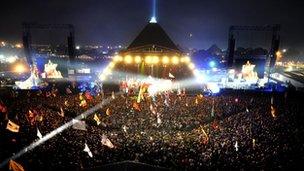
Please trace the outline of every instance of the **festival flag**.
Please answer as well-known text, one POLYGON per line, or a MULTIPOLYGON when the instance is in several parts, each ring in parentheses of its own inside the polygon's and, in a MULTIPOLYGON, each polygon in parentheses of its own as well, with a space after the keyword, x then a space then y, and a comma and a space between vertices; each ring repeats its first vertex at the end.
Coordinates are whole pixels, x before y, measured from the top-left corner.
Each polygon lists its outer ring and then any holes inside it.
POLYGON ((68 101, 69 100, 65 100, 64 105, 68 107, 69 106, 68 101))
POLYGON ((90 92, 88 91, 86 91, 85 94, 86 99, 90 101, 90 100, 94 99, 93 98, 90 92))
POLYGON ((238 147, 238 143, 237 140, 234 146, 236 151, 238 151, 239 145, 238 147))
POLYGON ((177 95, 181 95, 181 89, 179 87, 177 90, 177 95))
POLYGON ((82 121, 74 119, 72 121, 73 125, 72 128, 74 129, 86 131, 87 129, 86 130, 86 125, 85 121, 82 121))
POLYGON ((0 113, 6 113, 7 112, 7 108, 1 101, 0 103, 0 113))
POLYGON ((211 112, 211 117, 214 117, 214 100, 213 100, 211 112))
POLYGON ((140 102, 142 98, 143 91, 143 87, 141 84, 140 88, 137 99, 137 103, 141 103, 140 102))
POLYGON ((12 160, 10 160, 9 163, 9 170, 14 171, 24 171, 24 169, 22 165, 12 160))
POLYGON ((114 148, 114 146, 111 141, 107 138, 107 136, 103 134, 102 137, 101 143, 106 146, 110 148, 114 148))
POLYGON ((125 125, 124 124, 122 128, 125 133, 127 133, 127 131, 128 127, 125 125))
POLYGON ((115 94, 113 90, 112 92, 112 96, 111 94, 112 99, 115 99, 115 94))
POLYGON ((165 105, 169 107, 170 106, 168 102, 167 97, 164 102, 165 105))
POLYGON ((175 78, 175 76, 169 72, 169 78, 175 78))
POLYGON ((202 131, 205 138, 204 143, 205 144, 209 141, 209 137, 205 131, 202 126, 200 126, 201 130, 202 131))
POLYGON ((81 100, 81 101, 79 105, 81 107, 87 107, 87 103, 85 99, 81 100))
POLYGON ((274 99, 272 95, 271 100, 271 105, 273 105, 274 99))
POLYGON ((157 113, 157 123, 159 126, 162 122, 160 117, 160 113, 157 113))
POLYGON ((19 130, 20 126, 9 120, 8 119, 7 127, 5 128, 12 132, 16 132, 15 133, 19 132, 19 130))
POLYGON ((59 116, 64 117, 64 112, 62 107, 60 107, 60 112, 57 112, 59 116))
POLYGON ((138 103, 136 102, 133 103, 133 108, 137 110, 137 111, 141 111, 141 109, 138 103))
POLYGON ((109 108, 107 108, 106 113, 106 115, 109 115, 107 116, 111 115, 111 112, 109 108))
POLYGON ((276 110, 273 106, 272 104, 271 107, 271 114, 274 119, 276 116, 276 110))
POLYGON ((43 136, 42 135, 38 128, 37 129, 37 137, 40 139, 42 139, 43 136))
POLYGON ((83 93, 79 93, 79 99, 80 101, 84 100, 83 93))
POLYGON ((83 151, 88 153, 88 154, 92 159, 93 155, 89 148, 87 144, 85 142, 85 147, 83 151))
POLYGON ((95 112, 94 117, 95 122, 96 120, 97 125, 100 125, 101 122, 99 118, 95 112))

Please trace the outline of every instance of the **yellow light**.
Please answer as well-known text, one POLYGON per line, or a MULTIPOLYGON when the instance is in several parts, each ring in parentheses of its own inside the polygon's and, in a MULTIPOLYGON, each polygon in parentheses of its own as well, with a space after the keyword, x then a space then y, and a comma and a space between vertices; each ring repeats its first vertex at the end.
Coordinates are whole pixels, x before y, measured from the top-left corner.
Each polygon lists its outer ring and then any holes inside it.
POLYGON ((114 61, 117 62, 119 62, 123 60, 122 57, 117 55, 117 56, 114 57, 114 61))
POLYGON ((141 57, 140 56, 136 56, 135 59, 135 63, 137 63, 137 64, 141 62, 141 57))
POLYGON ((104 76, 105 75, 107 75, 111 74, 112 70, 109 68, 105 68, 103 71, 104 76))
POLYGON ((110 62, 109 64, 109 68, 112 68, 110 69, 114 68, 115 64, 114 62, 110 62))
POLYGON ((17 48, 21 48, 22 46, 22 45, 17 43, 15 46, 17 48))
POLYGON ((127 57, 126 55, 124 59, 125 63, 129 64, 133 62, 133 60, 131 56, 129 55, 127 55, 127 57))
POLYGON ((174 64, 178 64, 179 62, 179 58, 175 56, 172 58, 172 63, 174 64))
POLYGON ((146 56, 145 61, 147 64, 151 64, 153 59, 152 58, 151 56, 146 56))
POLYGON ((158 56, 154 56, 152 62, 152 63, 157 64, 159 61, 159 57, 158 56))
POLYGON ((17 66, 16 64, 15 71, 15 72, 22 73, 26 71, 24 70, 26 70, 24 65, 22 64, 18 64, 17 66))
POLYGON ((277 60, 280 60, 282 57, 282 53, 279 51, 277 51, 276 54, 277 60))
POLYGON ((106 79, 106 76, 103 74, 101 74, 99 78, 102 82, 103 81, 106 79))
POLYGON ((182 58, 181 61, 182 62, 189 63, 191 60, 189 56, 186 56, 182 58))
POLYGON ((195 69, 195 65, 192 63, 191 62, 188 66, 191 70, 195 69))
POLYGON ((169 62, 169 58, 166 56, 165 55, 162 59, 163 64, 168 64, 169 62))

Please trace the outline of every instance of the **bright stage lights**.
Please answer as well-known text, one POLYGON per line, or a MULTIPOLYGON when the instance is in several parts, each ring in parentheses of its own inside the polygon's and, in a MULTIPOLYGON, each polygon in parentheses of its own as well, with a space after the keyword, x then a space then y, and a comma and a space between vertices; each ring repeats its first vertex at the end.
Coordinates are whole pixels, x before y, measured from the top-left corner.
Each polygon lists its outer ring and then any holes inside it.
POLYGON ((16 64, 15 71, 15 72, 20 73, 26 72, 25 71, 26 69, 24 65, 22 64, 18 64, 17 66, 16 64))
POLYGON ((115 56, 114 59, 115 62, 119 62, 123 60, 124 59, 120 56, 115 56))
POLYGON ((110 62, 109 64, 109 68, 112 68, 110 69, 114 68, 115 64, 114 62, 110 62))
POLYGON ((152 59, 152 63, 155 64, 159 63, 159 57, 158 56, 154 56, 152 59))
POLYGON ((164 64, 168 64, 169 62, 169 58, 166 56, 165 55, 162 59, 162 63, 164 64))
POLYGON ((124 59, 125 63, 129 64, 133 62, 133 60, 131 56, 129 55, 127 55, 127 57, 126 55, 124 59))
POLYGON ((179 58, 175 56, 172 58, 172 63, 174 64, 178 64, 179 62, 179 58))
POLYGON ((208 83, 207 85, 207 89, 208 89, 213 93, 219 93, 220 91, 220 89, 216 83, 208 83))
POLYGON ((192 63, 191 62, 188 66, 191 70, 195 69, 195 65, 192 63))
POLYGON ((145 61, 145 63, 150 64, 154 61, 153 60, 151 56, 146 56, 145 61))
POLYGON ((181 62, 189 63, 191 60, 189 56, 184 56, 186 57, 181 58, 181 62))
POLYGON ((209 64, 210 67, 213 68, 217 65, 216 64, 215 61, 210 61, 209 64))
POLYGON ((99 77, 100 81, 104 81, 106 78, 107 77, 103 74, 102 73, 99 77))
POLYGON ((139 64, 141 61, 141 57, 140 56, 136 56, 134 60, 135 60, 135 63, 139 64))

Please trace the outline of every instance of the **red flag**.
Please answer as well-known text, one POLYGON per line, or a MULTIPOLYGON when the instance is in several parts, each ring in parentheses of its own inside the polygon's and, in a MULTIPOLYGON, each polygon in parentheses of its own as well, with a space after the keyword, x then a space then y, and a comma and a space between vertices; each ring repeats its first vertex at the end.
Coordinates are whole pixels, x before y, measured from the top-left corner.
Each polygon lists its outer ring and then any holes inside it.
POLYGON ((0 102, 0 112, 2 113, 6 113, 7 112, 7 108, 4 104, 0 102))
POLYGON ((86 91, 85 94, 86 99, 88 100, 92 100, 93 98, 89 91, 86 91))

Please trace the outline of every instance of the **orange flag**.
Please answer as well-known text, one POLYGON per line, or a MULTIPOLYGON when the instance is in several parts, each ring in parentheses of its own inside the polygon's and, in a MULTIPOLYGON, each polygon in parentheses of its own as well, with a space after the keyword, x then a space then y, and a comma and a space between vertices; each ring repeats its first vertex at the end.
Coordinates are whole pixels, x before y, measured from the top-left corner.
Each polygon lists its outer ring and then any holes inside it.
POLYGON ((106 113, 106 115, 109 115, 107 116, 111 115, 111 112, 109 108, 107 108, 106 113))
POLYGON ((141 111, 140 107, 138 103, 134 102, 133 104, 133 108, 139 111, 141 111))
POLYGON ((16 162, 12 160, 10 160, 9 163, 9 170, 16 171, 24 171, 24 170, 23 166, 16 162))
POLYGON ((15 133, 19 132, 19 130, 20 126, 9 120, 7 124, 7 125, 6 129, 10 130, 12 132, 17 132, 15 133))

